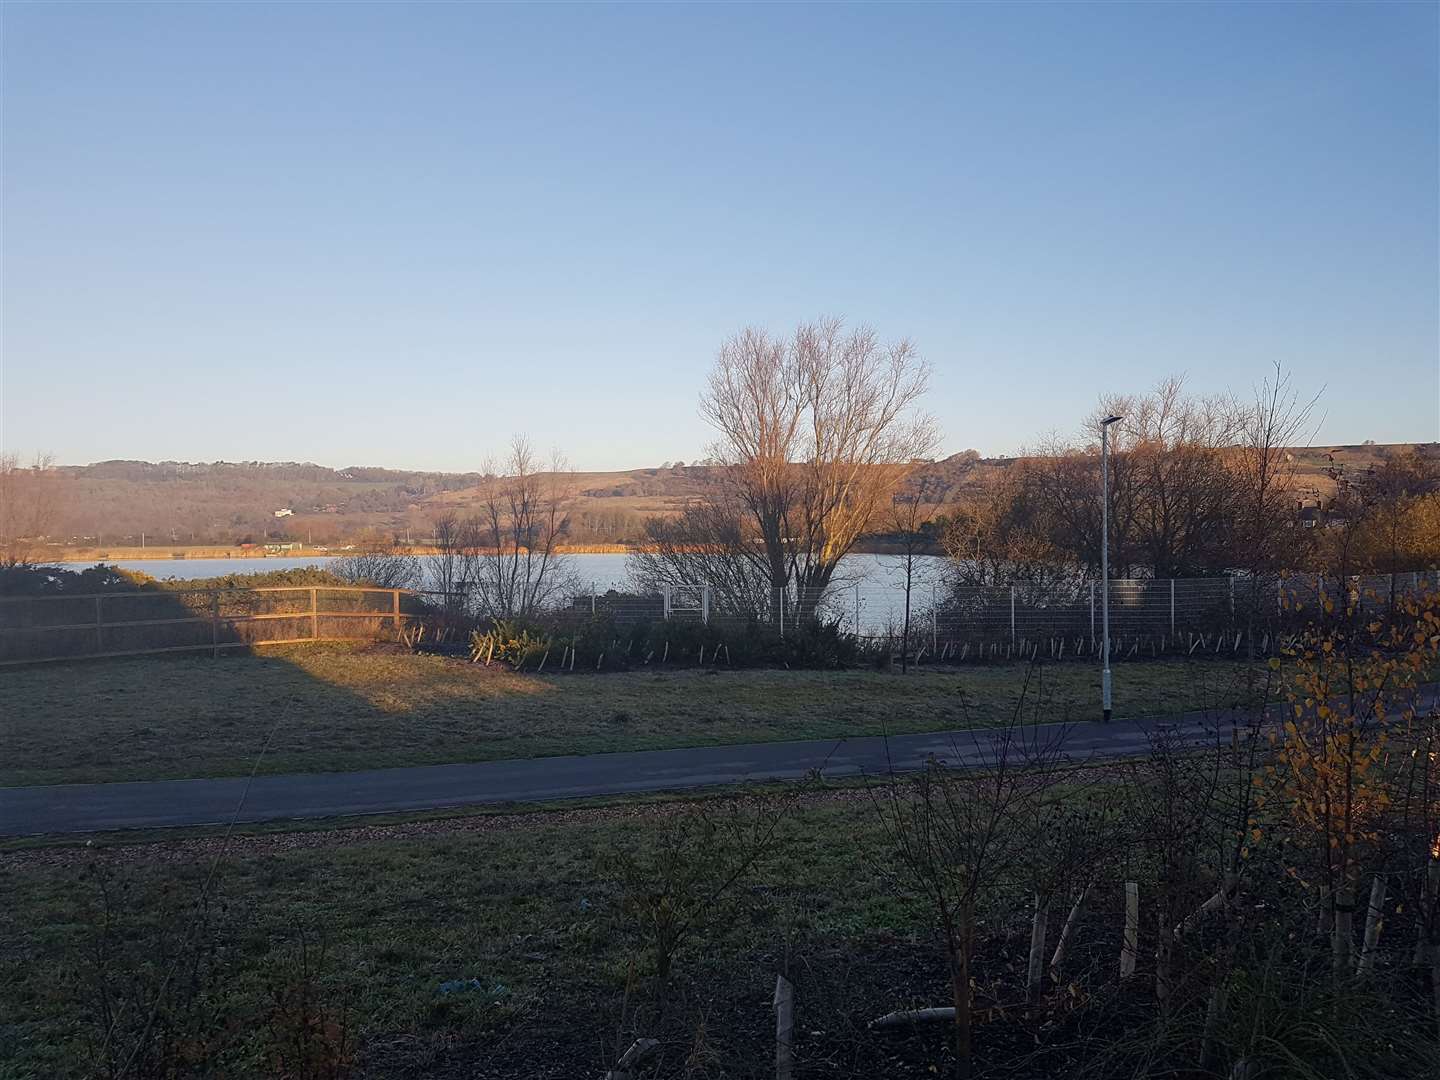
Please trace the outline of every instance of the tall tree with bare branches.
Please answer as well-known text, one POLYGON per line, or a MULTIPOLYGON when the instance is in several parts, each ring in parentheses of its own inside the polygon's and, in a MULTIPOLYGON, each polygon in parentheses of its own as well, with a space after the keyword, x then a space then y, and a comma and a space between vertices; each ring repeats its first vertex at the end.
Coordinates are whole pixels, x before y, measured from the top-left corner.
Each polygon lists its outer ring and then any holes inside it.
MULTIPOLYGON (((912 620, 912 602, 921 557, 933 541, 924 528, 933 518, 937 510, 936 504, 927 500, 925 490, 921 489, 914 491, 907 491, 895 497, 884 518, 884 526, 891 539, 899 545, 897 573, 903 592, 903 605, 901 659, 901 673, 908 673, 912 620)), ((854 632, 859 633, 858 624, 854 632)))
POLYGON ((778 338, 761 329, 747 328, 722 345, 701 401, 701 414, 718 432, 712 455, 723 465, 720 496, 754 527, 765 556, 772 590, 794 590, 800 615, 813 614, 840 561, 886 509, 895 490, 917 461, 932 454, 937 441, 932 421, 917 409, 928 383, 928 369, 908 340, 884 345, 872 329, 862 326, 847 332, 838 318, 800 325, 789 338, 778 338))
POLYGON ((477 560, 473 586, 481 611, 499 619, 529 615, 559 599, 573 584, 558 547, 568 523, 569 487, 567 481, 569 466, 558 453, 552 456, 548 469, 541 470, 540 461, 525 437, 514 437, 508 455, 499 468, 487 462, 478 516, 472 523, 475 543, 483 546, 486 554, 477 560))
POLYGON ((55 526, 59 508, 58 478, 52 456, 39 453, 26 463, 18 454, 6 452, 0 455, 0 568, 33 564, 43 552, 43 540, 55 526))
POLYGON ((676 518, 652 517, 645 522, 644 543, 627 556, 627 572, 632 585, 641 592, 658 593, 667 587, 688 587, 702 582, 710 587, 712 610, 728 614, 770 619, 776 596, 770 586, 769 567, 762 547, 756 544, 754 532, 726 501, 694 500, 676 518))
POLYGON ((1291 503, 1295 496, 1296 463, 1291 448, 1301 443, 1320 395, 1303 400, 1289 374, 1277 360, 1269 376, 1257 387, 1252 402, 1237 402, 1233 405, 1236 446, 1229 459, 1235 477, 1234 566, 1247 572, 1245 618, 1252 631, 1246 636, 1252 660, 1254 645, 1253 622, 1275 576, 1296 562, 1296 533, 1291 503))

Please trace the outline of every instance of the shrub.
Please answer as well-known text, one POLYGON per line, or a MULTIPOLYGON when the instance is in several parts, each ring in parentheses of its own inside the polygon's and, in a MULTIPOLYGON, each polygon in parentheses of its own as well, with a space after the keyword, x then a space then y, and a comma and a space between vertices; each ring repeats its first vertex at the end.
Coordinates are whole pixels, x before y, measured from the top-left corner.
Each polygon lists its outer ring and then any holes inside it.
POLYGON ((533 656, 537 658, 552 647, 551 638, 542 631, 514 619, 508 620, 495 620, 488 631, 475 630, 471 636, 472 656, 479 659, 507 662, 518 668, 533 656))

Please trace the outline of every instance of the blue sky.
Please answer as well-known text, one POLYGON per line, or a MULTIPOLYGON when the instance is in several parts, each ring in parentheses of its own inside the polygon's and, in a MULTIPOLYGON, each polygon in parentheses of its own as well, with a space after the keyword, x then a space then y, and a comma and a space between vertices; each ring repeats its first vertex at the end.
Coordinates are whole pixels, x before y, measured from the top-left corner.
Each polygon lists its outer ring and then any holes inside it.
POLYGON ((300 460, 471 469, 516 431, 588 468, 625 468, 702 457, 708 438, 695 404, 717 344, 747 322, 779 329, 832 312, 914 340, 935 370, 929 402, 950 451, 1012 452, 1050 431, 1071 431, 1102 391, 1140 390, 1169 372, 1186 372, 1195 391, 1248 390, 1278 358, 1307 390, 1326 389, 1317 442, 1440 438, 1437 7, 1430 4, 468 6, 367 4, 9 5, 4 6, 4 444, 77 462, 104 458, 300 460))

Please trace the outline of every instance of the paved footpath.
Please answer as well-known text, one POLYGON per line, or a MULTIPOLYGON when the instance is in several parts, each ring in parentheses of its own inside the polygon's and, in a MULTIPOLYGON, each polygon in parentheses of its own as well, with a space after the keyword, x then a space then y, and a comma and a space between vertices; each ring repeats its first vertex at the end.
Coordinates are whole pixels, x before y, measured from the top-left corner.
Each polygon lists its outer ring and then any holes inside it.
MULTIPOLYGON (((330 817, 687 789, 746 782, 803 778, 817 769, 828 779, 917 769, 933 756, 958 765, 973 764, 993 754, 999 736, 993 728, 962 731, 832 740, 790 741, 343 772, 225 778, 0 788, 0 836, 206 825, 228 822, 330 817)), ((1024 728, 1025 740, 1055 742, 1065 758, 1073 762, 1145 754, 1155 729, 1171 729, 1176 737, 1198 744, 1214 739, 1218 726, 1228 735, 1232 718, 1225 713, 1191 714, 1024 728)), ((1435 702, 1435 687, 1426 687, 1426 700, 1435 702)))

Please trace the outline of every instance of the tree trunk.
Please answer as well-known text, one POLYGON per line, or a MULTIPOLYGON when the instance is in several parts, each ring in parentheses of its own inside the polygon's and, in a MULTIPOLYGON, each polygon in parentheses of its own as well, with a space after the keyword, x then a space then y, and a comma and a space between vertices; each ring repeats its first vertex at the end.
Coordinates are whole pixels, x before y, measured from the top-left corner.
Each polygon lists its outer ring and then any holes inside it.
POLYGON ((1437 1035, 1440 1035, 1440 944, 1435 944, 1430 948, 1431 958, 1431 968, 1432 990, 1437 1028, 1437 1035))
POLYGON ((1035 899, 1036 906, 1032 922, 1032 927, 1027 978, 1027 1002, 1032 1004, 1038 999, 1041 990, 1044 971, 1044 951, 1046 940, 1050 902, 1048 898, 1043 899, 1037 892, 1035 899))
POLYGON ((1201 1066, 1202 1072, 1213 1073, 1220 1056, 1220 1049, 1217 1036, 1228 1002, 1228 996, 1225 986, 1224 972, 1222 969, 1211 992, 1207 1006, 1202 1041, 1202 1055, 1201 1066))
POLYGON ((971 942, 973 933, 973 913, 967 910, 962 913, 958 936, 952 935, 950 942, 950 960, 952 991, 955 1013, 954 1035, 956 1060, 955 1073, 957 1080, 970 1080, 972 1072, 972 1000, 969 975, 971 942))
POLYGON ((1364 975, 1373 970, 1378 949, 1378 943, 1383 923, 1383 912, 1387 889, 1387 880, 1385 874, 1377 874, 1373 881, 1366 917, 1362 949, 1357 968, 1359 974, 1364 975))
POLYGON ((1355 900, 1353 887, 1345 885, 1336 889, 1333 900, 1333 927, 1331 932, 1333 969, 1337 976, 1349 974, 1352 964, 1351 957, 1353 950, 1353 917, 1355 900))
POLYGON ((775 1072, 776 1080, 791 1080, 793 1073, 793 985, 782 975, 777 977, 774 1001, 776 1016, 776 1061, 775 1072))
POLYGON ((1163 1008, 1168 1004, 1173 987, 1174 932, 1170 922, 1170 911, 1162 911, 1158 923, 1157 931, 1155 989, 1156 1000, 1163 1008))
POLYGON ((1139 903, 1138 884, 1134 882, 1125 882, 1126 909, 1120 961, 1120 976, 1122 980, 1132 977, 1135 972, 1138 947, 1139 903))
POLYGON ((1434 923, 1438 914, 1436 905, 1437 897, 1440 893, 1440 862, 1432 858, 1427 865, 1421 888, 1417 937, 1413 955, 1413 961, 1417 966, 1424 965, 1430 945, 1438 937, 1434 923))
POLYGON ((904 598, 904 616, 902 646, 901 650, 902 674, 908 673, 908 650, 910 639, 911 609, 911 601, 912 589, 910 569, 907 564, 904 598))
POLYGON ((1076 899, 1061 929, 1055 950, 1050 962, 1050 974, 1052 981, 1058 983, 1060 979, 1061 966, 1067 946, 1076 926, 1084 903, 1092 886, 1087 884, 1076 899))

